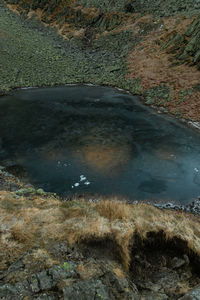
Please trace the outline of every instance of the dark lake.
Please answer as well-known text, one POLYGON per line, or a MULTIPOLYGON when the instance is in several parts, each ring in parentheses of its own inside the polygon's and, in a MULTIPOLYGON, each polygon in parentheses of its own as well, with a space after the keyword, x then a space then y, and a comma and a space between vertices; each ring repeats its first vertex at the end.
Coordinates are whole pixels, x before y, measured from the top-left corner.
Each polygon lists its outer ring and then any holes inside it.
POLYGON ((44 88, 21 90, 0 98, 0 164, 9 167, 15 166, 23 168, 29 181, 39 188, 66 196, 74 194, 89 194, 114 195, 132 200, 144 200, 158 202, 172 202, 186 204, 200 195, 200 134, 168 117, 157 114, 152 110, 139 103, 138 98, 108 87, 80 86, 67 86, 65 87, 44 88))

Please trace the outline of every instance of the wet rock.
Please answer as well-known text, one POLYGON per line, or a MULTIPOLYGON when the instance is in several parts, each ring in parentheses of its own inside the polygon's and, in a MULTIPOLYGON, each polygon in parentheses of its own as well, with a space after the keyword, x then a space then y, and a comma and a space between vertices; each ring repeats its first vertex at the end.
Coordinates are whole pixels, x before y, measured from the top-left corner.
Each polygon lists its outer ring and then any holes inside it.
POLYGON ((184 295, 183 297, 179 298, 179 300, 199 300, 200 298, 200 285, 197 286, 184 295))
POLYGON ((172 269, 176 269, 180 268, 185 265, 186 261, 185 263, 185 260, 177 257, 174 257, 171 262, 172 269))
POLYGON ((199 129, 200 129, 200 122, 195 121, 197 122, 189 121, 188 124, 189 125, 194 128, 199 129))

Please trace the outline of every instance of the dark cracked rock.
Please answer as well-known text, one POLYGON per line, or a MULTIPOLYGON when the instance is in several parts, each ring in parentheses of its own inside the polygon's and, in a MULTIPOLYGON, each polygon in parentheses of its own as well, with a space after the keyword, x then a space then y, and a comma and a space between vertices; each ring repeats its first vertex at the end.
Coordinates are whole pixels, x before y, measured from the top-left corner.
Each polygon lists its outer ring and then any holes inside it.
MULTIPOLYGON (((32 275, 27 279, 22 282, 19 282, 13 285, 11 284, 5 284, 0 286, 0 299, 15 299, 23 299, 23 297, 32 295, 46 291, 53 291, 58 283, 65 279, 74 277, 76 274, 75 270, 76 264, 71 262, 67 262, 60 266, 54 265, 48 270, 42 270, 42 271, 32 275)), ((35 299, 55 299, 53 298, 48 298, 53 296, 43 295, 35 299)))
POLYGON ((81 282, 81 281, 76 283, 69 287, 65 287, 63 288, 64 300, 72 300, 70 299, 79 300, 98 300, 103 299, 108 300, 110 299, 108 289, 100 280, 92 280, 94 279, 86 281, 81 282))
POLYGON ((5 284, 0 287, 0 299, 3 300, 19 299, 20 300, 25 298, 23 297, 29 297, 29 299, 46 300, 60 299, 60 297, 64 297, 64 300, 72 299, 76 300, 113 300, 117 299, 132 300, 139 300, 138 291, 134 283, 129 282, 126 278, 118 278, 112 271, 105 271, 100 276, 85 280, 81 280, 75 270, 76 266, 73 262, 68 262, 59 266, 57 265, 52 266, 49 270, 43 270, 40 272, 34 274, 26 280, 13 284, 5 284))

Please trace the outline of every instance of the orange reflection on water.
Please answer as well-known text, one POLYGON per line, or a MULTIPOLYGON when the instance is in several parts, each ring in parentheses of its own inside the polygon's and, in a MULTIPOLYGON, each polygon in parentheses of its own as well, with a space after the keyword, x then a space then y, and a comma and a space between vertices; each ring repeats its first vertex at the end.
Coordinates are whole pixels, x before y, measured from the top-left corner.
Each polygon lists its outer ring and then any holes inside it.
POLYGON ((117 174, 129 161, 131 157, 130 156, 130 150, 128 146, 126 144, 125 146, 121 145, 115 145, 89 144, 90 145, 85 145, 80 148, 79 151, 74 153, 74 156, 81 160, 82 163, 86 164, 91 168, 95 169, 95 171, 108 175, 117 175, 117 174))
POLYGON ((155 156, 159 158, 157 159, 166 160, 176 160, 177 153, 176 153, 175 149, 169 146, 166 145, 161 147, 160 148, 155 150, 155 156))

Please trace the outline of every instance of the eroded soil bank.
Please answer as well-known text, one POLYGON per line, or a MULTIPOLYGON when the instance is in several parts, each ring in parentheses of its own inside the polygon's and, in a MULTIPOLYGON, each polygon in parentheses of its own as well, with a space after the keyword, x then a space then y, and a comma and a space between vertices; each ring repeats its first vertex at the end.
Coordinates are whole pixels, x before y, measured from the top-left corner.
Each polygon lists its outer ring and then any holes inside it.
POLYGON ((199 217, 189 214, 158 209, 147 204, 130 205, 111 199, 100 199, 95 202, 89 202, 84 199, 62 202, 56 195, 44 192, 22 184, 23 188, 14 187, 11 177, 7 175, 15 192, 0 191, 1 240, 0 257, 0 299, 134 299, 194 299, 192 295, 199 297, 199 287, 200 281, 199 266, 200 244, 199 217))

